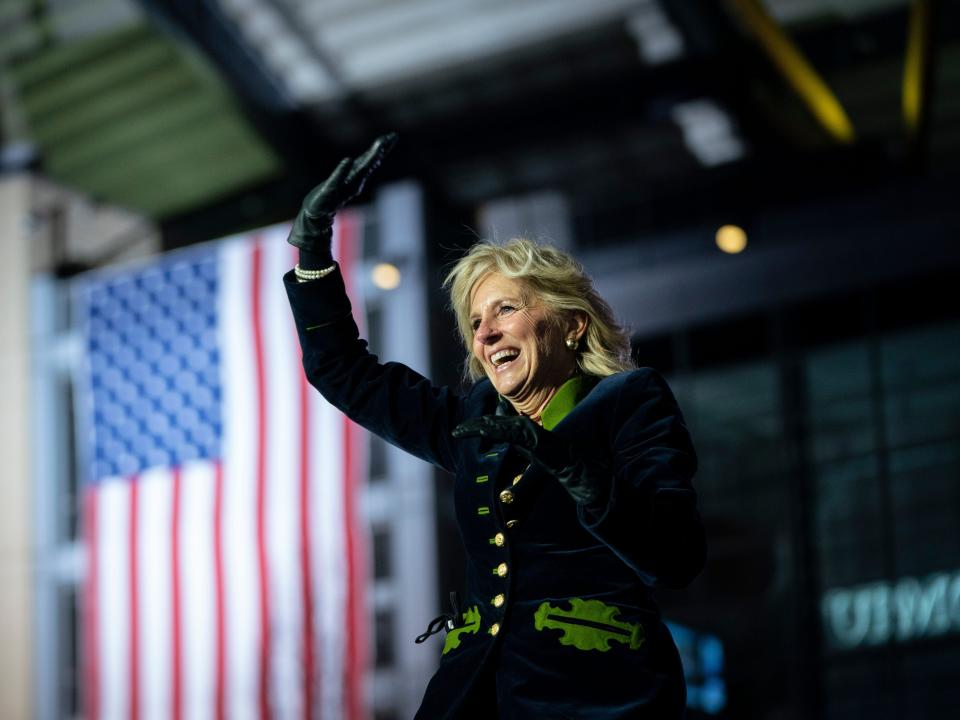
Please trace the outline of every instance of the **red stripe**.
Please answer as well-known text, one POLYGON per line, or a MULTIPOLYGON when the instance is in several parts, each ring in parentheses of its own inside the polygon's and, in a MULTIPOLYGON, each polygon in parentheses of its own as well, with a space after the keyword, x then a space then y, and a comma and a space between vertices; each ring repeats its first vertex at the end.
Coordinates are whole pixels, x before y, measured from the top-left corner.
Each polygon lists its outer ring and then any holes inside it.
POLYGON ((219 720, 223 720, 226 716, 225 710, 226 688, 225 678, 226 654, 224 575, 222 538, 223 530, 223 478, 221 462, 214 464, 215 474, 214 521, 214 556, 215 578, 216 628, 215 687, 215 717, 219 720))
POLYGON ((86 682, 84 690, 85 717, 89 720, 97 720, 100 714, 99 703, 99 683, 100 677, 98 633, 98 590, 99 574, 98 551, 98 491, 94 488, 87 488, 84 493, 84 526, 87 560, 87 572, 84 593, 84 655, 86 682))
POLYGON ((179 550, 180 542, 182 477, 180 468, 175 466, 172 470, 173 495, 172 502, 171 552, 172 610, 172 700, 172 713, 174 720, 179 720, 182 716, 182 644, 181 571, 179 550))
POLYGON ((300 496, 299 500, 300 518, 300 563, 302 595, 303 629, 303 669, 304 715, 305 720, 312 720, 314 699, 313 686, 316 677, 315 670, 313 641, 314 643, 312 572, 310 517, 311 499, 309 489, 310 465, 310 449, 309 400, 307 383, 301 371, 299 384, 300 406, 300 496))
POLYGON ((302 606, 303 688, 304 706, 303 719, 312 720, 314 713, 314 682, 319 685, 320 677, 317 671, 314 650, 314 620, 312 544, 310 514, 311 503, 310 486, 311 463, 310 442, 311 436, 309 386, 302 368, 298 367, 296 371, 299 378, 300 448, 300 486, 299 491, 300 529, 300 563, 302 606))
POLYGON ((138 580, 138 557, 139 553, 138 532, 138 495, 139 477, 127 478, 130 487, 129 498, 129 554, 128 558, 129 582, 129 676, 130 688, 128 717, 132 720, 137 720, 139 712, 140 700, 139 667, 140 662, 139 635, 138 580))
POLYGON ((355 531, 353 524, 353 473, 352 422, 344 417, 343 437, 344 441, 344 475, 343 479, 344 499, 344 528, 347 560, 346 650, 345 655, 345 717, 349 720, 358 720, 360 716, 358 689, 358 661, 359 655, 358 598, 355 531))
MULTIPOLYGON (((357 526, 355 489, 358 469, 356 447, 356 428, 352 422, 344 417, 344 473, 343 477, 344 519, 344 531, 347 561, 347 582, 346 635, 344 688, 345 694, 345 717, 349 720, 361 720, 366 716, 364 704, 362 683, 365 666, 364 649, 366 645, 365 634, 366 625, 360 609, 365 606, 363 553, 357 526)), ((351 272, 357 243, 356 220, 348 213, 341 213, 338 217, 338 256, 348 293, 352 295, 351 272)), ((352 296, 353 307, 362 307, 352 296)))
POLYGON ((268 565, 266 550, 266 460, 267 450, 266 395, 266 374, 261 322, 262 251, 259 237, 254 239, 252 262, 252 323, 256 372, 257 418, 256 495, 256 525, 260 604, 260 654, 259 695, 260 717, 266 720, 270 718, 269 695, 270 661, 270 647, 268 565))

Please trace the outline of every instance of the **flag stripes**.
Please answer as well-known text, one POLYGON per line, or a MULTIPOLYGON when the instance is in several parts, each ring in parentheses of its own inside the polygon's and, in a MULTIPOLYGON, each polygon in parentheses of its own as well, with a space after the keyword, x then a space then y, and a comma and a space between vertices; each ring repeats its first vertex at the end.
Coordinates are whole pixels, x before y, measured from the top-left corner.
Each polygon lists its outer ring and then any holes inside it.
POLYGON ((301 647, 304 672, 303 685, 304 707, 304 720, 313 720, 314 715, 315 685, 318 692, 322 690, 319 686, 320 677, 315 668, 314 637, 314 581, 312 552, 311 520, 309 509, 314 499, 310 492, 311 445, 310 441, 312 426, 310 411, 310 389, 303 372, 296 374, 298 381, 298 396, 300 425, 299 505, 300 563, 300 586, 303 630, 301 647))
MULTIPOLYGON (((182 645, 182 636, 181 567, 179 551, 181 536, 181 514, 182 474, 179 466, 172 469, 173 497, 173 505, 171 515, 170 552, 172 607, 172 639, 173 643, 172 656, 172 715, 175 720, 182 720, 182 645)), ((158 595, 162 590, 158 588, 158 595)))
POLYGON ((82 677, 83 701, 89 717, 94 718, 99 717, 99 633, 97 608, 99 603, 96 591, 98 586, 99 570, 97 547, 94 541, 98 536, 97 513, 97 495, 92 489, 88 488, 81 493, 82 511, 82 525, 85 535, 86 578, 82 592, 83 602, 80 610, 82 621, 83 664, 82 677))
MULTIPOLYGON (((353 630, 346 637, 345 707, 348 717, 362 717, 363 667, 366 661, 365 653, 367 640, 365 630, 369 623, 365 613, 361 614, 365 592, 365 573, 363 562, 365 550, 354 523, 345 523, 346 556, 348 561, 346 610, 348 615, 346 624, 353 630)), ((358 446, 357 427, 344 417, 343 424, 345 470, 342 476, 344 487, 344 519, 356 516, 356 476, 361 470, 358 466, 358 446)), ((338 256, 348 267, 353 265, 359 243, 356 218, 348 215, 341 220, 338 241, 338 256)), ((349 273, 344 273, 347 291, 353 299, 356 294, 356 288, 349 273)))
MULTIPOLYGON (((83 595, 84 714, 88 719, 318 718, 366 719, 366 534, 357 521, 359 482, 366 465, 359 431, 308 386, 302 372, 296 335, 280 278, 296 260, 283 228, 272 228, 250 237, 237 237, 162 256, 147 264, 92 273, 80 279, 74 289, 75 312, 87 352, 78 376, 81 465, 89 469, 82 498, 87 571, 83 595)), ((360 237, 358 222, 338 219, 336 240, 346 276, 360 237)))

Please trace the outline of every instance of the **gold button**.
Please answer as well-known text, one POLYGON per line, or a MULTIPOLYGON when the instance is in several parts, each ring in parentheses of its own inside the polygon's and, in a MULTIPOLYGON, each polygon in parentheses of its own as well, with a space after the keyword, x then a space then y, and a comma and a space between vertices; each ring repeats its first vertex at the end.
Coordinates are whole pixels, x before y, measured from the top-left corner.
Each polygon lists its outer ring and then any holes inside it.
POLYGON ((515 476, 512 481, 512 484, 515 485, 520 481, 522 477, 522 473, 515 476))
POLYGON ((500 563, 496 569, 496 574, 501 577, 505 577, 508 573, 508 565, 505 563, 500 563))
POLYGON ((505 536, 502 532, 498 532, 494 537, 494 544, 499 547, 502 547, 505 543, 505 536))
POLYGON ((514 500, 514 495, 508 488, 500 492, 500 501, 505 504, 511 504, 514 500))
POLYGON ((498 633, 500 629, 500 624, 498 623, 494 623, 489 629, 489 633, 495 637, 498 633))
POLYGON ((507 520, 506 524, 507 529, 515 527, 519 522, 519 520, 513 519, 511 520, 507 520))
POLYGON ((495 607, 499 608, 504 604, 505 600, 505 596, 502 592, 493 597, 492 603, 495 607))

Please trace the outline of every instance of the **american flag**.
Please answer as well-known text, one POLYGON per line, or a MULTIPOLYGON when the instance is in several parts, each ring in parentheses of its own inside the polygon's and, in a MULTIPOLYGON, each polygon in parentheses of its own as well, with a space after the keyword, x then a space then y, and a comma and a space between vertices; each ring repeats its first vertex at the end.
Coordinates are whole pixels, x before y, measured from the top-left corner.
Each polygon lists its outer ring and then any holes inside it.
MULTIPOLYGON (((82 512, 87 563, 82 615, 84 716, 96 718, 366 718, 363 688, 367 664, 365 534, 357 516, 358 481, 367 474, 358 430, 307 385, 282 279, 296 259, 283 226, 169 253, 148 263, 90 273, 73 287, 74 316, 85 350, 77 379, 80 464, 84 480, 82 512)), ((340 264, 348 279, 359 237, 357 216, 339 216, 335 234, 340 264)))

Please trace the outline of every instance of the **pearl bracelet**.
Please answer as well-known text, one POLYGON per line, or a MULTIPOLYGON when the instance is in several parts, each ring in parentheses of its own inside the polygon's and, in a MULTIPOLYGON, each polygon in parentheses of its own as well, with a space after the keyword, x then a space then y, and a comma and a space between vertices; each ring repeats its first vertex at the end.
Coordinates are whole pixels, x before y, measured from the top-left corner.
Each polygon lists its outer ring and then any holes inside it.
POLYGON ((296 278, 300 282, 305 282, 318 279, 324 277, 332 272, 336 268, 335 264, 320 270, 314 270, 304 269, 299 266, 299 264, 296 264, 294 270, 296 278))

